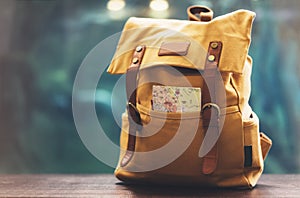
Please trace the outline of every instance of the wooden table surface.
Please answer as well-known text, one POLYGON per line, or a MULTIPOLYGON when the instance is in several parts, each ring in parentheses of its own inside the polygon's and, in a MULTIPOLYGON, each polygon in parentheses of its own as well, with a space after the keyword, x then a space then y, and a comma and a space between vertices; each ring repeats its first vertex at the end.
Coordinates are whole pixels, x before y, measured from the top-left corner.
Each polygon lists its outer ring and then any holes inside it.
POLYGON ((58 175, 44 175, 0 175, 0 197, 172 197, 170 196, 179 197, 256 197, 300 197, 300 175, 272 175, 264 174, 261 178, 257 186, 252 190, 218 189, 200 189, 193 187, 164 187, 164 188, 157 186, 141 186, 125 185, 117 180, 113 175, 58 175))

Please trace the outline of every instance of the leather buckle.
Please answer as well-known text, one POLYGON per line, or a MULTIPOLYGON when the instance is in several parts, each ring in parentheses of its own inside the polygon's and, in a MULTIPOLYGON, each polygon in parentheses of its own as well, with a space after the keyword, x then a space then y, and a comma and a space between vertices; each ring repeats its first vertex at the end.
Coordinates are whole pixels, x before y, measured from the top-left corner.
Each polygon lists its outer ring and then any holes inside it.
POLYGON ((139 113, 139 112, 135 105, 134 105, 130 102, 128 102, 126 106, 127 106, 127 110, 130 111, 130 106, 138 115, 139 113))
POLYGON ((207 103, 205 104, 204 104, 202 108, 202 112, 204 112, 204 110, 208 108, 208 109, 213 108, 217 110, 217 116, 220 117, 221 113, 221 109, 220 108, 217 104, 213 103, 207 103))
POLYGON ((141 123, 141 119, 140 114, 138 110, 135 105, 130 102, 128 102, 126 106, 127 106, 128 116, 129 116, 132 118, 128 120, 131 121, 133 121, 135 123, 137 130, 140 130, 142 126, 141 123))

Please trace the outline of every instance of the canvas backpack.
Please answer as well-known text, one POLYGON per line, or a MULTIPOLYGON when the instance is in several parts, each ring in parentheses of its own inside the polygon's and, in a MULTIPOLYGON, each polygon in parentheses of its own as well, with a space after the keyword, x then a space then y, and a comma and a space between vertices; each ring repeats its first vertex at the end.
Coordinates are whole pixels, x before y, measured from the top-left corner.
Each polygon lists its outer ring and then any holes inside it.
POLYGON ((263 170, 263 163, 272 143, 270 139, 259 130, 259 119, 248 104, 251 90, 250 79, 252 67, 252 59, 248 54, 252 25, 256 13, 245 10, 239 10, 213 19, 213 11, 205 6, 192 6, 187 9, 189 20, 138 18, 132 17, 126 23, 123 30, 114 57, 107 71, 112 74, 126 74, 126 92, 128 101, 126 109, 122 116, 122 128, 120 138, 120 156, 118 165, 115 171, 116 177, 125 182, 210 186, 233 187, 242 187, 251 188, 255 186, 263 170))

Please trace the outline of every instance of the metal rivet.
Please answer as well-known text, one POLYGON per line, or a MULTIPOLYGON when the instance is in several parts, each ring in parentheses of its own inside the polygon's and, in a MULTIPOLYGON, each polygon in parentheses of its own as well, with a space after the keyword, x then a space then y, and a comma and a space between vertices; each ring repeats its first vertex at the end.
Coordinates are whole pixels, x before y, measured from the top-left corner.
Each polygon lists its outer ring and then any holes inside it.
POLYGON ((141 52, 143 48, 142 46, 137 46, 135 50, 137 51, 135 52, 141 52))
POLYGON ((136 57, 134 58, 133 58, 132 62, 133 64, 137 64, 139 61, 140 60, 136 57))
POLYGON ((215 56, 213 55, 209 55, 208 57, 208 61, 213 62, 215 60, 215 56))
POLYGON ((212 44, 211 42, 211 46, 214 50, 215 49, 218 47, 218 43, 217 42, 213 42, 212 44))

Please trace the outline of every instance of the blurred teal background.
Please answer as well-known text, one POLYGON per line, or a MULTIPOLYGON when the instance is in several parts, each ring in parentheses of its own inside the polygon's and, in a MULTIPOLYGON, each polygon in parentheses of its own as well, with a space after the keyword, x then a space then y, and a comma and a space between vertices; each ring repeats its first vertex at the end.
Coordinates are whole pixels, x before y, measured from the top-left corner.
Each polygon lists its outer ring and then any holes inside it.
MULTIPOLYGON (((242 8, 255 11, 257 15, 254 25, 250 54, 254 60, 251 103, 254 110, 260 118, 260 129, 273 139, 273 146, 266 161, 265 172, 272 173, 300 173, 300 111, 300 65, 299 61, 300 49, 300 0, 247 0, 243 1, 235 0, 193 0, 181 1, 169 0, 169 8, 164 11, 154 11, 149 8, 149 1, 127 0, 124 8, 117 11, 109 11, 107 7, 107 1, 53 0, 0 0, 0 173, 97 173, 112 172, 113 169, 103 164, 90 154, 81 141, 75 127, 72 114, 72 89, 76 73, 82 61, 91 49, 101 41, 111 35, 121 31, 126 20, 131 16, 186 19, 186 8, 191 5, 198 4, 207 5, 212 8, 217 16, 242 8)), ((119 134, 119 129, 112 115, 110 101, 98 100, 96 105, 98 116, 105 128, 109 129, 109 136, 114 142, 118 142, 119 134)), ((101 82, 100 93, 109 93, 118 77, 107 75, 102 76, 101 82)))

